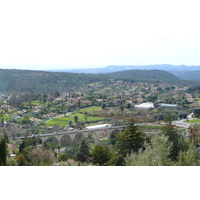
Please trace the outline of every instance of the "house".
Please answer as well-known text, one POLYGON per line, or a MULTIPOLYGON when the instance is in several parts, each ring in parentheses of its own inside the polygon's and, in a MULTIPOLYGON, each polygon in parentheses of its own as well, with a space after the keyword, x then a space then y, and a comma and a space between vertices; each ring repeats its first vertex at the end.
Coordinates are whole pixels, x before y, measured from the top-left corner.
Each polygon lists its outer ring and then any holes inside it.
POLYGON ((126 100, 125 103, 128 104, 132 104, 132 101, 130 100, 126 100))
POLYGON ((16 120, 20 119, 22 117, 16 114, 14 116, 13 114, 13 119, 16 120))
POLYGON ((15 146, 12 144, 6 143, 7 147, 9 151, 9 156, 11 153, 12 155, 15 149, 15 146))
POLYGON ((136 99, 138 102, 139 103, 143 102, 144 99, 142 98, 138 98, 136 99))
POLYGON ((194 107, 200 107, 200 101, 196 101, 192 103, 191 106, 194 107))
POLYGON ((73 103, 79 102, 78 101, 78 100, 74 98, 68 98, 68 102, 73 103))
POLYGON ((96 99, 96 101, 100 103, 104 101, 103 99, 96 99))
POLYGON ((82 102, 81 100, 81 105, 84 105, 85 106, 91 103, 91 101, 89 100, 83 100, 82 102))
POLYGON ((58 114, 56 113, 49 113, 45 115, 42 116, 46 118, 51 118, 56 116, 58 114))
POLYGON ((41 120, 42 119, 38 119, 33 117, 29 119, 31 120, 30 121, 35 124, 39 124, 39 123, 41 120))
POLYGON ((62 97, 57 97, 59 98, 55 98, 54 102, 58 101, 62 101, 66 100, 62 97))
POLYGON ((69 94, 68 92, 65 92, 61 94, 61 97, 64 98, 70 95, 69 94))
POLYGON ((17 115, 18 113, 20 115, 24 113, 21 111, 17 111, 17 115))

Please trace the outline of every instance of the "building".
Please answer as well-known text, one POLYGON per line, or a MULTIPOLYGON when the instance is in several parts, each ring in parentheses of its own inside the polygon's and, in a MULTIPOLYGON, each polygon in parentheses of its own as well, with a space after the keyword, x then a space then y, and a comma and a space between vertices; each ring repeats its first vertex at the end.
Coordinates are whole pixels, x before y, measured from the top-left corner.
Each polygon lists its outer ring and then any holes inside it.
POLYGON ((104 128, 108 128, 112 127, 112 124, 101 124, 101 125, 87 126, 86 129, 95 129, 104 128))
POLYGON ((161 107, 172 108, 178 108, 178 105, 176 104, 167 104, 163 103, 159 106, 161 107))
POLYGON ((135 108, 142 109, 147 109, 154 108, 154 104, 151 102, 145 102, 147 103, 143 103, 139 105, 135 105, 135 108))
POLYGON ((138 98, 136 99, 139 103, 143 102, 144 99, 142 98, 138 98))
POLYGON ((127 103, 132 104, 132 101, 130 100, 126 100, 125 103, 127 104, 129 104, 127 103))
POLYGON ((81 105, 86 106, 90 104, 92 102, 89 100, 82 100, 81 103, 81 105))

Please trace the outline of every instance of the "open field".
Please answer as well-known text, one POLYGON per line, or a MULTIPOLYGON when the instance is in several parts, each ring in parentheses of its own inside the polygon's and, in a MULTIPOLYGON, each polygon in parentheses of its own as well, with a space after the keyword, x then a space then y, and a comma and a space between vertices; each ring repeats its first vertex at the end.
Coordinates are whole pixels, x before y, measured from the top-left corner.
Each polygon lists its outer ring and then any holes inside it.
POLYGON ((91 114, 95 112, 103 110, 101 109, 103 108, 96 106, 92 106, 92 107, 81 109, 78 111, 76 112, 85 113, 83 112, 87 111, 87 113, 91 114))
POLYGON ((194 123, 192 122, 196 123, 199 123, 200 121, 200 119, 194 119, 194 121, 192 120, 184 121, 182 122, 189 123, 194 123))
MULTIPOLYGON (((89 113, 91 113, 102 109, 99 107, 93 106, 95 107, 93 107, 82 109, 78 111, 77 111, 73 114, 66 116, 53 119, 47 122, 46 123, 46 124, 51 125, 57 124, 63 126, 68 126, 70 120, 73 124, 75 123, 74 118, 74 116, 78 116, 78 121, 85 122, 86 122, 85 115, 81 113, 84 113, 86 111, 89 113)), ((103 117, 87 116, 87 122, 97 121, 101 121, 105 119, 103 117)))

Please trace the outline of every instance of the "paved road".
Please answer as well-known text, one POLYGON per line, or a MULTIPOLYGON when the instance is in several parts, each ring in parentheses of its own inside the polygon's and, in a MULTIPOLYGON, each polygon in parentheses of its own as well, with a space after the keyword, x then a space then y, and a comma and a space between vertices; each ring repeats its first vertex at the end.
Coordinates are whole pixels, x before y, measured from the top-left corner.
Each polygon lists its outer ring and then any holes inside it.
POLYGON ((69 112, 67 113, 64 115, 64 114, 53 117, 43 122, 45 123, 52 120, 53 119, 60 118, 58 117, 63 117, 67 115, 69 115, 73 114, 73 112, 69 112))

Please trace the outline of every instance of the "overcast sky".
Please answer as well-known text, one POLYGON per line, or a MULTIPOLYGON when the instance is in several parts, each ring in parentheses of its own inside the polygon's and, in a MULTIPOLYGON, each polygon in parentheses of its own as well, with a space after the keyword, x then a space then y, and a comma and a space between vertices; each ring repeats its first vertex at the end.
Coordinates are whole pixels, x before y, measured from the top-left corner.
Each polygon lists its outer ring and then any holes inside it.
POLYGON ((199 21, 200 17, 199 6, 199 2, 194 0, 124 0, 62 0, 36 0, 32 1, 24 0, 8 0, 4 1, 0 1, 0 68, 39 69, 64 68, 83 67, 104 67, 110 65, 144 65, 149 64, 200 65, 200 34, 199 21))

